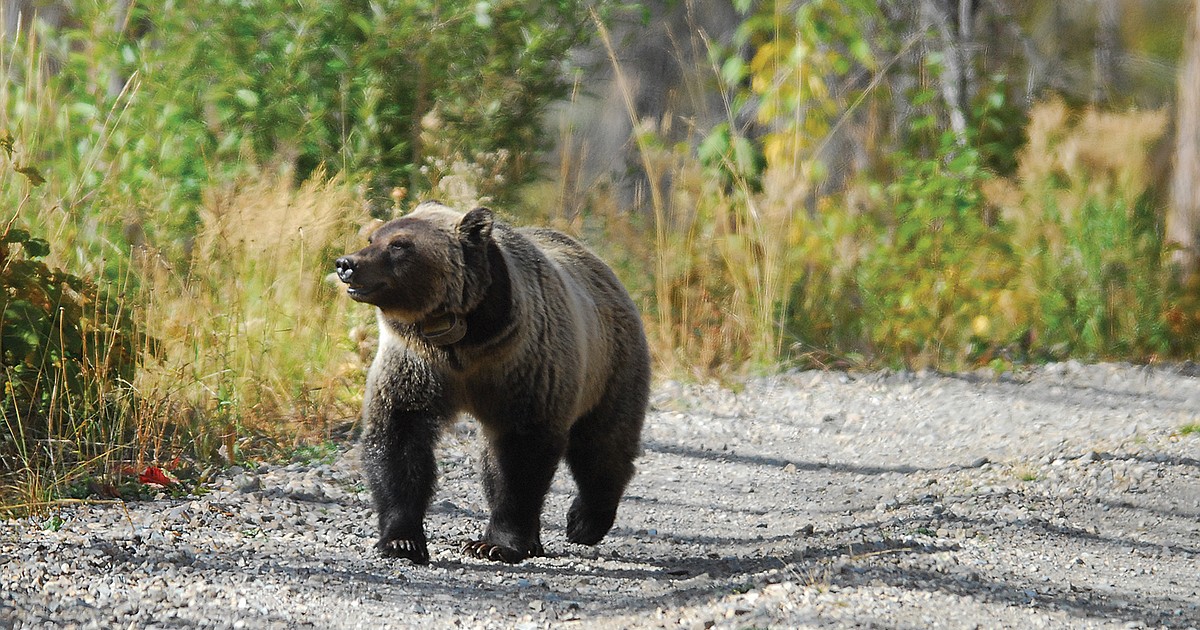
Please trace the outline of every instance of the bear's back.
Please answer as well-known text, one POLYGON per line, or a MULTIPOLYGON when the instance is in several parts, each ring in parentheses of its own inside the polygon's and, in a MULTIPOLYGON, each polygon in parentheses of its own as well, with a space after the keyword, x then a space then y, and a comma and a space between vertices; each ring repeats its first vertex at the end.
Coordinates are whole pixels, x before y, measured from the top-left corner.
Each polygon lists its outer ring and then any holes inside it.
POLYGON ((538 248, 570 275, 574 281, 586 287, 588 293, 608 303, 610 307, 627 306, 636 316, 636 310, 626 291, 609 266, 578 241, 562 232, 548 228, 521 228, 516 231, 525 236, 535 243, 538 248))

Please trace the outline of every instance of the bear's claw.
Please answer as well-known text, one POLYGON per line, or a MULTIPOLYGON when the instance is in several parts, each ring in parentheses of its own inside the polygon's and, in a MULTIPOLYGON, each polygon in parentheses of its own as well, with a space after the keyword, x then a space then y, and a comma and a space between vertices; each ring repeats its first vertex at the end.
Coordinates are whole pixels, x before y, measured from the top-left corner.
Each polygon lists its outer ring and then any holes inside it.
POLYGON ((511 564, 516 564, 530 557, 543 554, 539 546, 527 552, 523 552, 504 546, 496 544, 483 540, 466 541, 461 548, 463 553, 479 559, 505 562, 511 564))
POLYGON ((395 558, 406 558, 417 564, 428 564, 430 559, 427 547, 424 541, 409 539, 396 539, 387 541, 381 541, 375 546, 384 557, 395 558))

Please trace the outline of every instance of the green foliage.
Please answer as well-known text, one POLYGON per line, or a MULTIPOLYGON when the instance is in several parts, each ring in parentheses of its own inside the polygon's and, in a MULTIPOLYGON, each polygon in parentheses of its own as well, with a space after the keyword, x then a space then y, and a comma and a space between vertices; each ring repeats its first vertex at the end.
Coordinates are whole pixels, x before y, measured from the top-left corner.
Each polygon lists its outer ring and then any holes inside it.
POLYGON ((133 3, 128 16, 115 24, 110 3, 75 3, 69 29, 31 33, 0 65, 9 82, 0 92, 0 125, 11 115, 21 121, 16 133, 45 168, 65 206, 78 210, 79 230, 90 233, 77 243, 95 258, 109 257, 109 276, 119 274, 115 260, 128 241, 147 242, 181 261, 197 224, 204 194, 212 185, 258 176, 264 166, 283 165, 301 182, 320 167, 370 183, 380 213, 394 186, 424 194, 435 182, 420 168, 436 158, 448 164, 490 160, 498 170, 492 195, 503 198, 534 176, 542 109, 565 90, 561 81, 566 50, 586 37, 584 2, 576 1, 362 0, 206 0, 199 2, 133 3))
POLYGON ((330 464, 336 459, 339 453, 339 448, 337 444, 333 442, 323 442, 325 443, 305 444, 295 447, 287 454, 287 459, 292 462, 306 463, 311 464, 330 464))
POLYGON ((801 270, 789 290, 785 323, 785 331, 792 345, 789 358, 810 366, 848 368, 862 364, 868 356, 864 332, 867 321, 862 315, 862 305, 855 279, 860 260, 861 241, 873 235, 863 218, 843 211, 827 199, 822 202, 814 216, 802 218, 797 229, 801 236, 797 245, 799 261, 792 264, 801 270))
POLYGON ((1017 178, 998 182, 990 194, 1012 229, 1011 246, 1022 263, 1011 285, 1011 317, 1027 327, 1034 356, 1063 356, 1145 358, 1192 351, 1196 336, 1182 329, 1172 332, 1168 312, 1180 295, 1172 285, 1165 261, 1161 230, 1160 206, 1151 193, 1153 176, 1148 152, 1164 131, 1166 120, 1161 112, 1110 114, 1089 110, 1075 112, 1055 100, 1032 109, 1026 148, 1019 153, 1017 178))
POLYGON ((1017 158, 1025 140, 1024 134, 1013 132, 1017 129, 1024 129, 1028 122, 1026 112, 1021 109, 1009 95, 1011 88, 1006 76, 993 74, 982 88, 971 111, 973 145, 979 150, 982 166, 991 173, 1002 176, 1011 176, 1017 169, 1017 158))
POLYGON ((1087 199, 1076 211, 1078 216, 1063 222, 1062 237, 1072 244, 1064 259, 1047 260, 1048 248, 1025 252, 1031 263, 1042 268, 1041 316, 1036 323, 1041 346, 1064 348, 1066 353, 1097 357, 1144 356, 1165 352, 1168 347, 1165 323, 1162 319, 1166 275, 1161 262, 1161 239, 1155 227, 1152 204, 1143 196, 1129 208, 1120 199, 1108 204, 1096 199, 1087 199))
MULTIPOLYGON (((945 133, 937 153, 927 158, 905 153, 898 157, 893 181, 880 189, 878 209, 868 217, 862 234, 876 241, 857 267, 856 299, 863 304, 864 345, 878 356, 918 364, 960 365, 989 362, 999 354, 1009 359, 1078 357, 1161 357, 1188 346, 1170 326, 1171 290, 1163 260, 1160 220, 1150 189, 1146 154, 1163 127, 1159 114, 1104 115, 1090 111, 1076 117, 1060 102, 1034 108, 1026 147, 1016 153, 1014 180, 995 178, 983 165, 989 162, 989 145, 973 129, 965 146, 945 133)), ((990 118, 982 115, 977 122, 986 127, 990 118)))
MULTIPOLYGON (((121 415, 128 410, 131 384, 142 352, 143 339, 136 331, 130 312, 108 292, 76 275, 49 266, 41 259, 50 254, 50 243, 16 226, 17 216, 13 216, 0 232, 0 357, 3 363, 5 393, 0 408, 4 429, 0 434, 1 473, 9 474, 47 460, 63 468, 104 454, 110 436, 121 433, 121 415)), ((19 173, 33 185, 42 184, 25 169, 13 168, 0 172, 0 180, 7 186, 16 184, 11 173, 19 173)), ((7 156, 13 143, 4 143, 7 156)), ((3 164, 13 166, 6 156, 3 164)))
MULTIPOLYGON (((799 311, 792 302, 795 284, 829 279, 804 263, 825 254, 809 237, 810 230, 830 217, 813 217, 804 210, 827 173, 820 152, 839 121, 853 112, 856 92, 833 93, 832 82, 856 69, 875 67, 874 53, 867 39, 879 11, 873 2, 819 0, 792 7, 783 3, 744 4, 738 8, 745 16, 734 37, 732 49, 711 48, 710 61, 722 90, 730 95, 728 119, 711 130, 700 143, 696 155, 708 178, 692 195, 694 208, 686 208, 686 236, 659 238, 660 256, 685 257, 687 264, 658 264, 657 271, 661 276, 681 267, 686 270, 660 283, 656 297, 660 327, 679 327, 705 342, 694 345, 703 366, 711 356, 720 356, 725 363, 746 364, 759 369, 776 366, 783 353, 787 319, 799 311)), ((674 332, 652 336, 677 340, 674 332)))
POLYGON ((999 291, 1013 274, 1016 264, 1006 243, 1003 227, 988 223, 981 184, 989 177, 980 164, 980 152, 972 147, 959 146, 954 135, 946 133, 936 155, 927 159, 901 154, 896 161, 896 178, 887 188, 876 225, 870 226, 879 239, 863 260, 856 276, 863 303, 864 328, 877 352, 906 360, 941 363, 970 348, 972 337, 990 329, 989 316, 999 291))
POLYGON ((55 532, 59 531, 65 523, 64 519, 59 514, 55 514, 48 517, 42 521, 42 530, 55 532))
POLYGON ((875 52, 867 40, 879 15, 876 3, 860 0, 849 1, 817 0, 792 8, 782 3, 762 3, 738 8, 746 16, 735 33, 732 49, 712 48, 709 55, 721 87, 731 93, 731 119, 714 127, 698 148, 698 159, 726 183, 734 182, 756 192, 761 186, 759 179, 765 168, 803 166, 807 175, 820 180, 824 170, 816 156, 839 116, 847 115, 854 91, 834 95, 831 85, 835 77, 844 77, 857 67, 871 69, 875 67, 875 52), (756 133, 735 121, 749 117, 757 126, 756 133), (754 51, 748 60, 742 56, 745 49, 754 51), (739 116, 744 112, 752 112, 752 117, 739 116))
MULTIPOLYGON (((1166 122, 1160 113, 1105 114, 1089 110, 1077 113, 1056 101, 1033 108, 1023 148, 1015 153, 1012 179, 999 178, 985 164, 995 165, 995 144, 973 128, 964 139, 943 132, 935 152, 918 146, 900 153, 886 182, 867 182, 853 195, 866 202, 866 212, 857 215, 837 208, 838 198, 826 200, 816 218, 803 222, 799 247, 807 267, 791 291, 787 321, 802 357, 822 366, 839 357, 865 356, 888 362, 954 368, 1069 356, 1136 359, 1190 355, 1196 348, 1200 318, 1193 287, 1173 286, 1165 263, 1160 208, 1153 195, 1149 153, 1166 122)), ((929 117, 917 120, 918 136, 933 121, 929 117)), ((981 115, 975 122, 986 126, 990 117, 981 115)))
MULTIPOLYGON (((116 43, 121 58, 131 58, 130 70, 139 70, 143 83, 140 100, 153 112, 171 112, 173 119, 158 118, 156 126, 180 141, 199 144, 189 152, 193 159, 207 154, 213 163, 247 156, 261 160, 285 159, 295 163, 297 178, 304 179, 322 162, 330 169, 371 174, 378 186, 422 186, 417 169, 430 155, 421 131, 432 127, 443 147, 466 159, 503 149, 517 157, 505 166, 508 182, 519 183, 532 176, 530 152, 539 145, 538 114, 561 91, 559 58, 582 37, 583 4, 565 0, 529 3, 506 0, 492 2, 387 0, 370 4, 356 0, 320 0, 299 5, 288 0, 260 0, 253 2, 146 3, 133 21, 154 25, 138 38, 124 32, 116 43), (160 46, 158 40, 165 31, 172 34, 172 46, 160 46)), ((178 164, 179 173, 202 172, 202 165, 178 164)), ((165 147, 147 147, 147 157, 162 158, 165 147)))

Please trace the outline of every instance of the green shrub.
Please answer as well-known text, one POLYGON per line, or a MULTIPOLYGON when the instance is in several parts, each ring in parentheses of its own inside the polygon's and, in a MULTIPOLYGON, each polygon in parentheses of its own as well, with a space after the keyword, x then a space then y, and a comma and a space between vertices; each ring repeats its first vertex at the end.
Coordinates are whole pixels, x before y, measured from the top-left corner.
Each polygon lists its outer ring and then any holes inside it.
MULTIPOLYGON (((95 460, 108 457, 111 451, 128 440, 126 420, 133 401, 131 387, 144 344, 125 305, 104 289, 73 274, 49 266, 40 260, 50 252, 50 243, 17 226, 20 205, 0 230, 0 354, 4 375, 4 396, 0 409, 3 428, 0 432, 0 487, 15 483, 10 476, 19 473, 24 480, 22 491, 32 502, 44 498, 53 487, 68 482, 73 470, 95 460)), ((18 186, 11 167, 0 173, 4 186, 18 186)))
MULTIPOLYGON (((393 186, 427 187, 419 168, 430 158, 466 159, 503 150, 513 156, 504 164, 505 192, 532 176, 533 151, 540 146, 539 113, 562 91, 560 58, 583 37, 584 3, 568 0, 528 3, 514 0, 441 2, 324 0, 302 6, 286 0, 211 1, 140 4, 131 22, 149 27, 117 34, 100 52, 124 76, 137 72, 142 86, 135 105, 140 115, 132 116, 129 131, 136 147, 120 142, 121 153, 132 149, 148 164, 172 164, 180 178, 204 183, 209 165, 223 169, 239 159, 291 162, 298 180, 306 179, 318 166, 369 175, 385 193, 393 186), (438 146, 430 146, 423 132, 435 127, 438 146), (166 32, 172 37, 169 47, 160 42, 166 32), (183 143, 174 147, 159 142, 183 143)), ((69 74, 86 77, 82 67, 69 74)))
POLYGON ((858 269, 857 282, 863 304, 863 326, 876 353, 911 363, 936 364, 960 360, 973 349, 975 338, 996 335, 995 303, 1016 267, 1004 226, 989 223, 981 184, 989 177, 980 164, 980 153, 971 146, 960 146, 953 135, 945 134, 937 154, 928 159, 901 154, 896 161, 896 179, 888 186, 871 230, 879 235, 858 269))
POLYGON ((103 473, 105 458, 166 461, 181 453, 208 457, 261 435, 299 440, 354 415, 360 352, 370 337, 357 325, 370 313, 349 308, 338 290, 322 281, 331 258, 355 245, 370 202, 377 215, 409 197, 457 189, 468 179, 475 197, 503 200, 534 175, 542 110, 560 93, 567 48, 586 37, 585 4, 577 0, 495 1, 208 0, 182 3, 131 3, 128 16, 115 15, 112 3, 72 3, 68 26, 54 32, 41 24, 0 39, 0 119, 6 155, 19 138, 18 163, 38 165, 47 183, 31 195, 12 164, 1 173, 0 208, 15 208, 22 221, 0 223, 3 239, 5 402, 4 465, 22 471, 22 494, 42 501, 84 469, 103 473), (133 324, 162 341, 147 356, 133 324), (53 234, 53 250, 32 235, 53 234))
POLYGON ((1021 262, 1009 289, 1010 316, 1025 328, 1036 356, 1144 359, 1188 351, 1195 343, 1195 336, 1182 329, 1172 332, 1169 313, 1180 289, 1172 286, 1163 254, 1161 204, 1152 196, 1154 176, 1148 156, 1166 127, 1164 112, 1103 113, 1091 109, 1076 113, 1059 101, 1050 101, 1032 109, 1026 147, 1018 154, 1018 170, 1013 180, 998 180, 988 186, 988 198, 1002 210, 1003 220, 1012 227, 1011 246, 1021 262))
POLYGON ((377 215, 387 212, 394 186, 424 196, 456 163, 481 164, 494 175, 482 194, 505 201, 534 176, 538 151, 543 145, 540 114, 564 89, 566 50, 586 37, 585 4, 579 0, 519 1, 318 0, 300 4, 286 0, 206 0, 176 3, 131 3, 130 15, 115 24, 111 3, 74 3, 69 26, 59 30, 31 29, 0 52, 0 126, 8 124, 44 170, 72 224, 63 233, 59 216, 34 216, 30 226, 61 234, 64 249, 90 263, 104 259, 107 276, 117 278, 129 245, 150 244, 181 264, 186 258, 207 190, 281 166, 300 183, 320 168, 368 184, 377 215))

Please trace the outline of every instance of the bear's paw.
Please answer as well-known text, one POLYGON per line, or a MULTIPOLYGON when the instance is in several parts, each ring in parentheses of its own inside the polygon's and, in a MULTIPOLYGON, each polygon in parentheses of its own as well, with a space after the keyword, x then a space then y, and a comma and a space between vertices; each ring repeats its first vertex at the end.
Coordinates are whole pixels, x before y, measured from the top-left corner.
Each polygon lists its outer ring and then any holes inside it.
POLYGON ((430 558, 425 541, 412 539, 394 539, 380 542, 375 546, 385 558, 406 558, 417 564, 429 564, 430 558))
POLYGON ((530 557, 543 555, 543 549, 538 545, 525 552, 484 540, 466 541, 461 548, 463 553, 479 559, 505 562, 511 564, 519 563, 525 559, 530 557))

